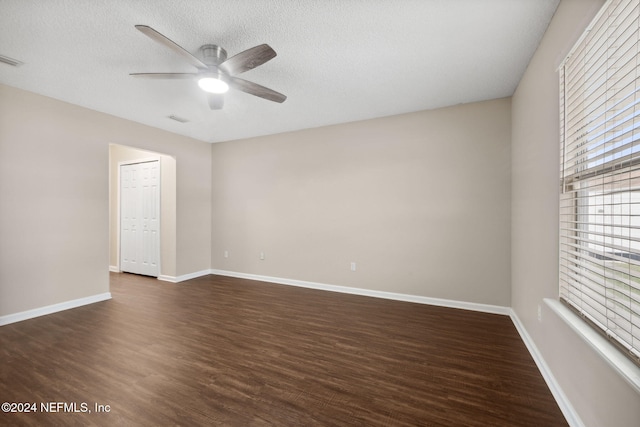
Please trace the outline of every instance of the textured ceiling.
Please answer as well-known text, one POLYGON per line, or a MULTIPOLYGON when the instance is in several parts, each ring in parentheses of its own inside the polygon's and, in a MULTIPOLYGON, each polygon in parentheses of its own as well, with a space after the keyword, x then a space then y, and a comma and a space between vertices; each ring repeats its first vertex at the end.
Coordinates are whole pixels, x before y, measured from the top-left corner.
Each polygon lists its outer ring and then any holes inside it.
POLYGON ((0 54, 24 62, 19 68, 0 63, 0 82, 81 106, 209 142, 224 141, 430 109, 512 95, 560 0, 232 0, 0 0, 0 54), (226 94, 224 110, 212 111, 194 80, 138 80, 127 75, 133 72, 191 72, 196 70, 175 54, 134 29, 134 24, 148 25, 196 55, 202 44, 216 44, 225 48, 230 56, 261 43, 268 43, 279 56, 241 77, 283 93, 289 98, 281 105, 234 90, 226 94), (178 123, 168 118, 171 114, 187 119, 189 123, 178 123))

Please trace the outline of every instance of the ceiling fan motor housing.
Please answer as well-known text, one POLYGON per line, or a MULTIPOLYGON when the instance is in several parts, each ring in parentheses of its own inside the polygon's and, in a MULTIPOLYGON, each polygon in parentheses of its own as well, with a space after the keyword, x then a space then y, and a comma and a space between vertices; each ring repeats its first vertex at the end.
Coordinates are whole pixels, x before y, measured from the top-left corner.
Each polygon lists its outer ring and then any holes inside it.
POLYGON ((211 44, 206 44, 208 45, 203 45, 200 49, 204 63, 209 66, 216 66, 224 62, 227 58, 227 54, 226 50, 219 46, 211 44))

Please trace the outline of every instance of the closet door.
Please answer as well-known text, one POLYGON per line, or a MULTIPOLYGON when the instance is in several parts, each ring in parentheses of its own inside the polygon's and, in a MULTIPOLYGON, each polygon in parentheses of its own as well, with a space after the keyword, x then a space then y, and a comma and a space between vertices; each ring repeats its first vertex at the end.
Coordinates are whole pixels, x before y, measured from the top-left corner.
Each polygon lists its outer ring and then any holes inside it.
POLYGON ((157 277, 159 273, 159 259, 160 255, 159 234, 160 223, 159 219, 160 205, 160 176, 159 161, 120 165, 120 271, 157 277))

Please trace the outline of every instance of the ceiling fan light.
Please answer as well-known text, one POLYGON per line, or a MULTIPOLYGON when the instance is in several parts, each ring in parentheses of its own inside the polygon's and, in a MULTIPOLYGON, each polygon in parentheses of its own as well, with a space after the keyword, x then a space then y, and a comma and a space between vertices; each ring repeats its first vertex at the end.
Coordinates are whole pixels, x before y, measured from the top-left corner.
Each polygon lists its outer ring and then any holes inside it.
POLYGON ((212 77, 204 77, 198 80, 198 84, 201 89, 207 92, 219 94, 225 93, 230 89, 227 83, 220 79, 212 77))

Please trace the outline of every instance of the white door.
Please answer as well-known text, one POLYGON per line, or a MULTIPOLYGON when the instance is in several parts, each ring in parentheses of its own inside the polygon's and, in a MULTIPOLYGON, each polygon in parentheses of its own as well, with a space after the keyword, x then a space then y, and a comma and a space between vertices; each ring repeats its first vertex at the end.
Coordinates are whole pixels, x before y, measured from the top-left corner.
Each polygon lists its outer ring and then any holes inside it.
POLYGON ((160 184, 159 160, 140 163, 120 165, 120 267, 121 271, 158 277, 159 273, 160 244, 159 240, 160 184))

